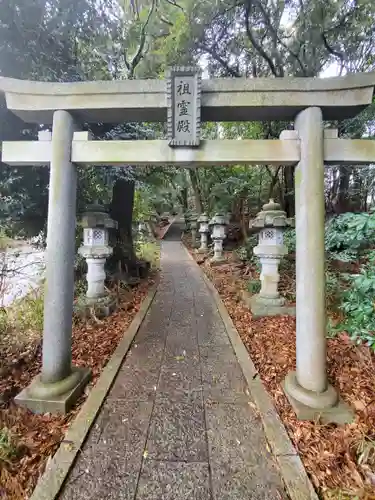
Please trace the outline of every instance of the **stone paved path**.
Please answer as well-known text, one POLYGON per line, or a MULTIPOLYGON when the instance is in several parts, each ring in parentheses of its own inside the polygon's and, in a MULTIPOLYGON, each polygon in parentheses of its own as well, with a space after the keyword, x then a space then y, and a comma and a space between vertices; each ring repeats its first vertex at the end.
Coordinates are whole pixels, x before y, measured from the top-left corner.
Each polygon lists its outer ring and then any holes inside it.
POLYGON ((162 279, 154 301, 137 335, 106 401, 60 496, 64 500, 86 499, 163 500, 237 500, 253 499, 276 500, 287 499, 277 467, 267 448, 261 423, 248 394, 246 383, 232 348, 223 323, 199 270, 189 258, 179 241, 165 241, 162 245, 162 279))

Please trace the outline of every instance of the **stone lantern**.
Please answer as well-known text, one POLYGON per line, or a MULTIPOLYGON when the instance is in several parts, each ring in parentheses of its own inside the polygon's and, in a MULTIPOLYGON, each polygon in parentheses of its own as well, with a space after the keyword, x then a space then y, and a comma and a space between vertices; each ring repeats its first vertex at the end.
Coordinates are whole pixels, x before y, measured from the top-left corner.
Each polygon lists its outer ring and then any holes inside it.
POLYGON ((192 246, 194 249, 196 245, 197 236, 198 222, 198 218, 197 214, 193 213, 192 213, 189 218, 191 234, 192 246))
POLYGON ((207 252, 208 248, 208 242, 209 224, 209 220, 208 216, 204 213, 203 212, 198 219, 198 223, 200 224, 199 229, 199 231, 201 235, 201 245, 199 249, 196 251, 199 253, 203 253, 207 252))
POLYGON ((210 224, 212 227, 212 234, 211 236, 214 242, 214 255, 210 262, 213 264, 218 263, 225 261, 225 259, 223 256, 223 242, 226 236, 225 230, 226 226, 226 217, 220 213, 216 213, 212 219, 211 218, 210 224))
POLYGON ((279 275, 278 269, 282 257, 287 254, 287 249, 283 242, 283 233, 287 226, 291 225, 290 220, 286 218, 286 213, 282 211, 280 205, 271 199, 268 203, 263 206, 263 210, 257 214, 256 218, 250 223, 250 227, 259 229, 259 236, 258 245, 254 247, 254 254, 259 257, 261 265, 261 289, 259 293, 251 298, 251 308, 254 315, 259 316, 270 316, 278 314, 291 314, 295 313, 295 308, 288 308, 284 307, 285 299, 280 296, 278 289, 279 275))
POLYGON ((81 222, 83 229, 83 244, 77 252, 85 258, 87 265, 87 273, 86 278, 88 286, 86 294, 85 305, 95 305, 102 306, 105 315, 111 312, 108 308, 111 301, 105 290, 105 280, 106 276, 104 268, 106 260, 112 254, 113 250, 109 245, 109 228, 116 228, 116 222, 111 219, 103 207, 99 205, 91 205, 83 215, 81 222))

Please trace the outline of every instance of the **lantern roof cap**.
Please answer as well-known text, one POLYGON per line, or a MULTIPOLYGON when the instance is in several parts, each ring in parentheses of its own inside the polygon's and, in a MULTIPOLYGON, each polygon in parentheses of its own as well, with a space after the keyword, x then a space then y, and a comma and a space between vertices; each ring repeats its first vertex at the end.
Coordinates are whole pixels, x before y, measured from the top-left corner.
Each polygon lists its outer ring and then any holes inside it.
POLYGON ((254 220, 250 221, 249 226, 250 228, 261 229, 265 227, 277 227, 284 228, 288 226, 292 225, 292 221, 286 217, 286 212, 282 210, 280 204, 276 203, 273 199, 270 199, 269 202, 263 205, 263 210, 257 214, 254 220))
POLYGON ((225 216, 220 212, 216 212, 215 214, 210 221, 210 225, 227 225, 227 221, 225 216))
POLYGON ((92 204, 87 206, 85 211, 82 215, 81 222, 82 228, 105 228, 103 229, 117 228, 117 222, 111 218, 103 205, 96 204, 92 204))
POLYGON ((202 213, 201 213, 198 219, 198 222, 203 223, 207 223, 209 219, 208 215, 204 212, 202 213))

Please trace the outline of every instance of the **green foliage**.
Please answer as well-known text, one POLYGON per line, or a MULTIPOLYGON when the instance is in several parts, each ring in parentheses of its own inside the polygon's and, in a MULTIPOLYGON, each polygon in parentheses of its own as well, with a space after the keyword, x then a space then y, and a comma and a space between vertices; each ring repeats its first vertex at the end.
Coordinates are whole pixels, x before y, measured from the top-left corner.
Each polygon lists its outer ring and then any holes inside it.
POLYGON ((288 253, 295 253, 296 249, 296 233, 295 228, 289 228, 284 231, 283 238, 284 244, 288 249, 288 253))
POLYGON ((344 262, 351 262, 357 260, 362 250, 370 245, 375 243, 375 213, 352 213, 348 212, 332 218, 327 224, 325 235, 325 241, 326 249, 330 257, 344 262))
POLYGON ((142 221, 148 219, 152 210, 151 204, 150 195, 149 191, 145 189, 136 189, 134 194, 133 213, 133 220, 138 221, 142 221))
POLYGON ((2 462, 10 464, 19 454, 19 450, 17 446, 14 441, 13 437, 10 430, 6 427, 3 427, 0 431, 0 464, 2 462))
POLYGON ((15 332, 21 335, 31 333, 33 334, 42 332, 43 328, 44 300, 43 288, 36 290, 32 291, 24 297, 14 301, 9 307, 0 309, 0 335, 12 332, 15 332))
POLYGON ((258 280, 249 280, 247 284, 247 289, 250 294, 256 294, 260 292, 261 288, 261 282, 258 280))
POLYGON ((5 229, 1 228, 0 229, 0 251, 2 251, 6 249, 8 247, 12 240, 9 237, 6 232, 5 229))
POLYGON ((256 246, 258 241, 258 236, 255 234, 251 234, 246 240, 244 244, 235 250, 235 252, 238 258, 243 261, 254 261, 254 259, 259 260, 254 255, 253 250, 255 246, 256 246))
POLYGON ((247 246, 243 245, 241 246, 235 250, 235 253, 239 259, 243 261, 247 261, 249 258, 248 254, 248 250, 247 246))
POLYGON ((79 280, 75 280, 74 287, 74 295, 75 299, 79 299, 78 300, 82 298, 86 295, 87 287, 87 281, 84 279, 77 279, 79 280))
POLYGON ((150 263, 151 269, 156 270, 160 269, 160 243, 157 241, 136 241, 136 255, 140 260, 144 260, 150 263))
POLYGON ((349 282, 349 287, 343 294, 340 307, 346 318, 336 327, 337 331, 346 331, 354 342, 359 343, 365 343, 370 347, 375 350, 375 312, 374 308, 375 292, 375 268, 371 265, 370 267, 364 266, 359 274, 346 276, 349 282))
POLYGON ((329 304, 334 305, 336 304, 339 298, 342 289, 342 285, 339 274, 331 271, 326 271, 326 299, 329 304))

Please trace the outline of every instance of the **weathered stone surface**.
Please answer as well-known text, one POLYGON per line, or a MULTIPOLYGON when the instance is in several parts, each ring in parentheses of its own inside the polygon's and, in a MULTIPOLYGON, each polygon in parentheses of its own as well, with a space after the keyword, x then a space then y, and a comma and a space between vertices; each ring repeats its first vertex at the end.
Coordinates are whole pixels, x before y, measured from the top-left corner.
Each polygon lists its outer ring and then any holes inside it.
MULTIPOLYGON (((331 79, 303 78, 285 78, 281 79, 261 78, 211 79, 202 81, 202 120, 207 121, 291 120, 302 109, 313 106, 321 107, 326 120, 341 119, 351 117, 371 103, 375 79, 374 73, 362 73, 331 79)), ((167 105, 165 97, 165 82, 160 80, 138 80, 65 83, 52 83, 16 80, 2 77, 0 81, 0 94, 5 93, 8 108, 25 121, 46 124, 51 123, 53 110, 64 109, 82 117, 87 122, 97 122, 122 123, 126 121, 156 121, 165 122, 167 117, 167 105)))
POLYGON ((211 497, 209 479, 209 470, 208 463, 157 462, 159 461, 146 460, 140 478, 136 500, 209 500, 211 497))
POLYGON ((139 402, 108 402, 103 408, 99 417, 71 473, 60 498, 64 500, 81 500, 89 498, 96 500, 111 499, 132 500, 135 494, 147 433, 152 408, 152 404, 139 402))
POLYGON ((231 398, 239 399, 240 398, 244 398, 246 402, 250 398, 246 395, 247 385, 238 362, 226 362, 212 358, 206 358, 204 363, 202 363, 202 378, 205 397, 214 400, 230 402, 231 398))
MULTIPOLYGON (((60 394, 48 394, 48 385, 43 384, 39 375, 32 381, 30 385, 20 392, 15 398, 15 402, 20 406, 27 408, 33 412, 38 414, 49 413, 53 413, 66 414, 76 402, 83 392, 86 385, 90 379, 91 375, 91 371, 87 368, 73 368, 78 376, 75 385, 67 390, 60 394), (46 395, 37 395, 41 388, 46 395)), ((59 385, 64 385, 64 380, 50 385, 56 390, 59 385)))
POLYGON ((250 405, 215 404, 206 408, 206 415, 208 430, 208 441, 212 478, 213 496, 214 500, 246 500, 250 498, 255 499, 274 500, 282 498, 287 498, 274 460, 267 448, 263 433, 262 424, 250 405))
POLYGON ((278 299, 266 301, 262 298, 257 295, 255 295, 248 298, 245 302, 251 310, 252 314, 254 318, 265 317, 270 316, 285 315, 296 316, 296 307, 292 306, 284 305, 285 299, 283 300, 278 299), (277 304, 278 301, 282 303, 277 304))
POLYGON ((204 412, 203 406, 201 402, 197 402, 183 403, 169 400, 168 398, 158 398, 153 411, 147 446, 147 450, 150 458, 169 461, 185 461, 194 462, 207 461, 207 446, 205 433, 204 412))

